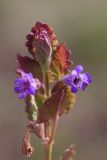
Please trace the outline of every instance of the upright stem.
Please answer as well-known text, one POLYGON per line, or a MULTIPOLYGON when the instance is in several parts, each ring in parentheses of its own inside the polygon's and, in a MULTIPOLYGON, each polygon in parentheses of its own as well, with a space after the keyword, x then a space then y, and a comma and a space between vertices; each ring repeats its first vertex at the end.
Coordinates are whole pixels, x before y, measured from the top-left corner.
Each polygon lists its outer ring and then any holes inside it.
POLYGON ((44 85, 45 89, 45 93, 48 99, 49 95, 49 84, 48 71, 45 67, 42 67, 43 77, 44 85))
MULTIPOLYGON (((47 150, 47 155, 46 160, 51 160, 52 153, 52 149, 53 141, 56 131, 58 124, 59 119, 60 109, 64 94, 64 89, 61 94, 61 97, 60 97, 57 111, 55 117, 53 124, 53 127, 51 133, 50 132, 48 133, 52 135, 49 135, 49 139, 50 137, 48 144, 46 144, 47 150)), ((49 127, 49 126, 48 125, 48 127, 49 127)))
POLYGON ((45 145, 45 155, 44 160, 51 160, 52 158, 52 143, 48 143, 46 144, 45 145))
POLYGON ((61 105, 64 95, 64 90, 62 90, 60 100, 59 98, 59 102, 56 114, 53 122, 53 126, 50 138, 49 143, 53 143, 53 141, 56 131, 58 124, 60 111, 61 105))
MULTIPOLYGON (((43 72, 44 83, 45 87, 44 85, 45 89, 45 94, 47 95, 47 99, 50 95, 49 90, 49 80, 48 75, 48 71, 45 67, 41 69, 44 69, 42 70, 43 72)), ((44 160, 51 160, 52 156, 52 143, 46 143, 44 146, 44 153, 45 151, 44 156, 44 160)), ((45 137, 50 137, 51 133, 51 126, 50 121, 46 122, 45 123, 45 137)))

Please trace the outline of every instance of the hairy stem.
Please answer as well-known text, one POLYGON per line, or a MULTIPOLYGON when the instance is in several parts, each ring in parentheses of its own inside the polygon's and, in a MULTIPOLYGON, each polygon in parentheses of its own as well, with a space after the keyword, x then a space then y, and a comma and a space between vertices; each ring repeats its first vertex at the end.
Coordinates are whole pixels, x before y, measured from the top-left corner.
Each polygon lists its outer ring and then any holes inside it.
POLYGON ((49 91, 49 82, 48 73, 48 69, 46 67, 42 67, 43 77, 44 85, 45 93, 47 97, 48 98, 50 94, 49 91))
POLYGON ((52 131, 49 142, 50 144, 53 143, 53 142, 55 135, 58 124, 60 111, 61 107, 62 99, 63 101, 64 91, 62 91, 61 96, 59 100, 58 108, 53 122, 53 126, 52 131))
POLYGON ((52 158, 52 143, 48 143, 46 144, 45 145, 45 155, 44 160, 51 160, 52 158))
MULTIPOLYGON (((47 99, 50 95, 49 88, 49 84, 48 71, 44 66, 42 69, 43 73, 44 85, 45 89, 45 93, 47 97, 47 99)), ((44 146, 44 160, 51 160, 52 158, 52 144, 50 143, 46 143, 44 146)), ((51 134, 51 125, 50 121, 46 122, 45 123, 45 137, 48 137, 49 138, 51 134)))
MULTIPOLYGON (((53 127, 51 132, 52 133, 48 132, 49 135, 48 135, 50 138, 47 144, 46 145, 46 153, 47 151, 46 159, 44 160, 51 160, 52 153, 52 149, 53 143, 54 138, 58 124, 60 111, 62 101, 63 99, 64 93, 62 90, 61 97, 59 100, 58 109, 57 110, 53 124, 53 127)), ((49 132, 49 127, 50 125, 48 121, 48 125, 47 128, 49 132)))

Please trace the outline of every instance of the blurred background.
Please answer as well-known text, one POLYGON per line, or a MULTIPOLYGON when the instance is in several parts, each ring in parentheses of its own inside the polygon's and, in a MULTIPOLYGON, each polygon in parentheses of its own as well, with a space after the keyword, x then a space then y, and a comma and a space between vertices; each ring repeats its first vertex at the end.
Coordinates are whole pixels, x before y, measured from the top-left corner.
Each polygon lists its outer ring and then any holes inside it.
MULTIPOLYGON (((105 0, 0 0, 0 160, 23 160, 27 159, 21 154, 21 143, 26 127, 25 125, 27 121, 24 111, 24 102, 17 99, 17 95, 13 93, 14 80, 17 76, 15 72, 16 64, 16 53, 19 52, 24 55, 28 55, 27 49, 25 47, 25 37, 37 20, 41 20, 47 23, 54 28, 54 32, 57 36, 58 41, 60 42, 65 40, 72 52, 74 66, 78 64, 83 64, 85 71, 91 72, 93 82, 86 90, 85 92, 79 92, 77 95, 77 101, 74 108, 72 110, 69 115, 63 116, 60 120, 60 124, 57 131, 56 142, 54 145, 54 149, 53 153, 54 157, 53 160, 57 160, 60 154, 71 144, 75 144, 76 153, 75 160, 107 160, 107 87, 106 81, 107 75, 107 1, 105 0)), ((34 154, 31 158, 31 160, 43 160, 43 151, 40 143, 36 137, 32 137, 32 144, 36 147, 34 154)))

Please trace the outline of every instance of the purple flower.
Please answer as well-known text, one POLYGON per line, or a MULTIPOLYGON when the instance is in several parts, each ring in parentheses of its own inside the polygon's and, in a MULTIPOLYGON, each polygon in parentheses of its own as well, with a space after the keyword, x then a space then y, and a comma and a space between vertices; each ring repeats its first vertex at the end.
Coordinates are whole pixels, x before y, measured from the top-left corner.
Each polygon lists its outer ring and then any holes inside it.
POLYGON ((74 93, 76 93, 80 87, 81 90, 85 90, 85 89, 92 81, 90 74, 86 72, 87 73, 82 73, 83 69, 83 66, 81 65, 79 65, 75 67, 70 74, 67 74, 67 75, 63 77, 62 81, 67 85, 70 87, 71 87, 71 91, 74 93))
POLYGON ((19 69, 18 72, 19 73, 21 74, 21 78, 19 78, 15 80, 15 84, 14 91, 17 93, 19 93, 18 99, 19 98, 21 99, 24 98, 28 95, 35 95, 37 90, 38 89, 39 89, 41 85, 39 80, 37 79, 38 78, 34 79, 32 73, 26 73, 19 69))

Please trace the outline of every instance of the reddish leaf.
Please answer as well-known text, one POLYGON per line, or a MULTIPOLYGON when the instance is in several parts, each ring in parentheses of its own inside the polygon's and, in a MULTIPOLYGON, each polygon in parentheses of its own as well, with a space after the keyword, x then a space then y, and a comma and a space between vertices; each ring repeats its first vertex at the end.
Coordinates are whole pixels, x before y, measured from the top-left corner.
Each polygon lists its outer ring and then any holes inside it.
POLYGON ((59 90, 60 91, 53 94, 52 95, 51 97, 47 99, 43 105, 38 109, 38 112, 39 114, 37 119, 37 123, 40 123, 48 121, 50 119, 54 118, 56 113, 59 106, 60 105, 58 104, 63 102, 60 102, 60 98, 62 101, 63 97, 62 99, 64 93, 63 92, 63 88, 59 90))
POLYGON ((21 68, 24 72, 29 73, 30 71, 33 75, 33 76, 37 78, 41 81, 43 80, 42 71, 40 66, 38 62, 31 58, 26 56, 22 56, 19 54, 17 55, 18 67, 21 68))
POLYGON ((56 83, 52 90, 52 93, 57 93, 60 91, 58 90, 62 90, 60 89, 64 87, 64 95, 63 102, 61 108, 60 115, 64 113, 68 113, 73 106, 75 102, 76 96, 75 98, 75 94, 72 93, 69 87, 66 86, 61 82, 60 81, 56 83))
POLYGON ((56 69, 59 74, 63 75, 67 70, 67 68, 68 70, 70 66, 72 61, 71 62, 70 53, 71 55, 70 49, 69 51, 65 42, 62 42, 62 43, 58 45, 56 49, 56 53, 54 53, 52 60, 52 70, 53 68, 56 69))
POLYGON ((22 152, 26 157, 30 157, 33 153, 34 149, 31 144, 30 142, 32 130, 31 128, 28 128, 23 139, 22 148, 22 152))
POLYGON ((68 88, 60 82, 58 82, 54 87, 52 91, 52 96, 46 100, 42 106, 38 109, 38 114, 37 123, 40 123, 48 121, 50 119, 54 118, 56 114, 59 107, 59 103, 61 105, 60 110, 60 114, 59 112, 60 116, 62 113, 67 113, 70 109, 74 103, 75 101, 75 95, 73 94, 72 93, 69 88, 68 88))

